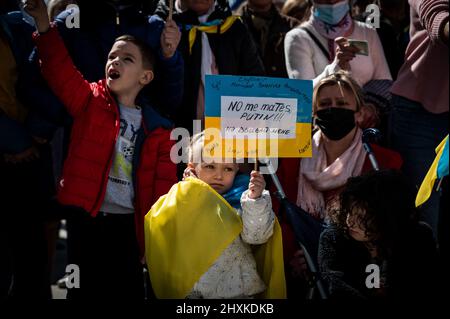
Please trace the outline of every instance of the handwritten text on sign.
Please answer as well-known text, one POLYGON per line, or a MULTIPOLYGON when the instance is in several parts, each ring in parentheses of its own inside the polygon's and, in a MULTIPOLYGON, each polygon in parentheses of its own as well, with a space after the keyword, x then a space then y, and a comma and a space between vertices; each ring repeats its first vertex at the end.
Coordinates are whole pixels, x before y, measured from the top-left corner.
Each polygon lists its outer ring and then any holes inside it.
POLYGON ((221 96, 221 131, 224 137, 232 135, 238 138, 248 138, 250 134, 255 133, 255 139, 257 134, 266 133, 278 139, 292 139, 296 137, 297 99, 291 98, 247 97, 237 96, 221 96))

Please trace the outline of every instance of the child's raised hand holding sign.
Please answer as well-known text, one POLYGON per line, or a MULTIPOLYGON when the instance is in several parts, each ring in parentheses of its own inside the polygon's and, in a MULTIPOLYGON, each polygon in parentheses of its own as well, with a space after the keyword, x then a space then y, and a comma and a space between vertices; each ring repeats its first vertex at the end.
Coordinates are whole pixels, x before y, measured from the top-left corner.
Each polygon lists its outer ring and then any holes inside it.
POLYGON ((266 184, 265 180, 260 172, 253 170, 250 175, 249 192, 248 194, 249 198, 254 199, 261 197, 263 191, 264 191, 266 184))

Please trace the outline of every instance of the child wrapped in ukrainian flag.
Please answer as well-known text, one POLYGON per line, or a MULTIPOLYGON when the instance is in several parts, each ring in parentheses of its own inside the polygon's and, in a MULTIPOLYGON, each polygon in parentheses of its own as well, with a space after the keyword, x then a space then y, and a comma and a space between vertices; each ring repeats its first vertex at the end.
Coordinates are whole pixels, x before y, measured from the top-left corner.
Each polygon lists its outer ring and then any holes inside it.
POLYGON ((286 298, 286 292, 282 253, 281 230, 272 208, 270 194, 265 188, 265 180, 259 172, 253 170, 250 176, 238 174, 239 166, 236 161, 229 163, 219 163, 215 161, 205 161, 203 157, 205 136, 203 132, 193 136, 189 151, 189 163, 184 175, 183 181, 174 185, 169 192, 155 203, 145 218, 145 234, 146 258, 153 290, 157 298, 186 298, 229 299, 264 298, 279 299, 286 298))

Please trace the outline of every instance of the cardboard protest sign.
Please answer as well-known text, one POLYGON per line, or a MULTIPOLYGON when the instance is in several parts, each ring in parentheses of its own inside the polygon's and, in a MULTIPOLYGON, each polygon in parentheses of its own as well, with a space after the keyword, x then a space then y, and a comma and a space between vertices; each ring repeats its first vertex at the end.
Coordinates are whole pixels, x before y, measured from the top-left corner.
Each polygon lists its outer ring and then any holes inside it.
POLYGON ((275 157, 311 157, 312 81, 275 78, 213 75, 207 75, 205 82, 205 125, 207 136, 204 137, 212 143, 216 150, 220 149, 224 153, 216 154, 228 158, 275 157))

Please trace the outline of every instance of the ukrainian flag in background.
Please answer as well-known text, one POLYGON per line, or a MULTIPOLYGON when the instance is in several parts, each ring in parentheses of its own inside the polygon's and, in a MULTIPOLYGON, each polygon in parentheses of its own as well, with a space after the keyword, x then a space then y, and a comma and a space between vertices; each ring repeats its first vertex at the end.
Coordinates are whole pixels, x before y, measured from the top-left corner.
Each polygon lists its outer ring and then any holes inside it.
POLYGON ((441 179, 449 174, 449 134, 439 145, 436 149, 437 155, 428 172, 423 181, 416 198, 416 207, 420 206, 427 201, 430 196, 434 186, 436 179, 441 179))

